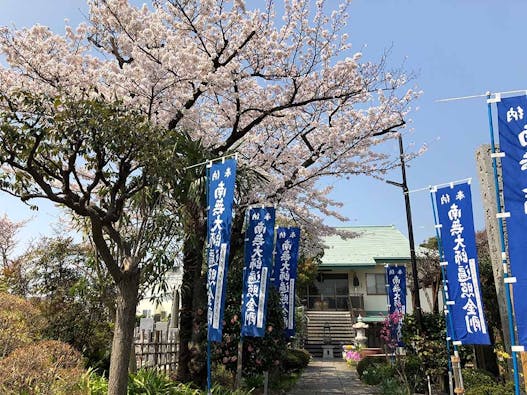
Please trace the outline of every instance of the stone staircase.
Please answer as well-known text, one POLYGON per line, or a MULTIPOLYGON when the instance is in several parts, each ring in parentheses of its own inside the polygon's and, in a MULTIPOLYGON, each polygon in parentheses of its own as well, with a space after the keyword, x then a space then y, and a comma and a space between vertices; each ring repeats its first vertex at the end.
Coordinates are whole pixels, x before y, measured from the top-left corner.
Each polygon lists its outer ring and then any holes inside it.
POLYGON ((324 326, 329 323, 331 335, 331 343, 334 347, 334 358, 341 358, 342 344, 352 344, 355 337, 355 329, 352 328, 352 323, 349 311, 310 310, 305 312, 308 318, 307 329, 307 337, 305 347, 314 357, 322 357, 322 346, 324 343, 324 326))

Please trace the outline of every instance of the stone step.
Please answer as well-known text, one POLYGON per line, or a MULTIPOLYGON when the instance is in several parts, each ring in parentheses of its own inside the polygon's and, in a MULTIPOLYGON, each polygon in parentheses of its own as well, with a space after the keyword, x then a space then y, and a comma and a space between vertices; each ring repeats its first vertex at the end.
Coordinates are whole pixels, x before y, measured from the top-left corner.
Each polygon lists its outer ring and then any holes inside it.
POLYGON ((352 320, 349 311, 330 311, 324 310, 322 311, 307 311, 306 314, 308 318, 307 333, 307 337, 305 347, 314 357, 322 357, 322 346, 325 340, 324 329, 326 325, 330 325, 331 343, 334 347, 334 354, 335 358, 341 358, 341 346, 344 344, 352 344, 355 337, 355 330, 352 326, 352 320))

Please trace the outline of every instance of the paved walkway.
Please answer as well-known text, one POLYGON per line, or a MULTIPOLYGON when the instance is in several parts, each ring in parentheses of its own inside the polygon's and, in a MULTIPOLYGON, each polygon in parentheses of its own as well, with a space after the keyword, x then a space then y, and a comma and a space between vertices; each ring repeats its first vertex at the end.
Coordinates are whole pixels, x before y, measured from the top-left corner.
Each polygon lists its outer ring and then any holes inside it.
POLYGON ((365 384, 361 382, 355 369, 348 367, 344 360, 337 359, 312 359, 293 390, 289 392, 289 395, 300 395, 347 394, 362 395, 379 394, 376 388, 365 384))

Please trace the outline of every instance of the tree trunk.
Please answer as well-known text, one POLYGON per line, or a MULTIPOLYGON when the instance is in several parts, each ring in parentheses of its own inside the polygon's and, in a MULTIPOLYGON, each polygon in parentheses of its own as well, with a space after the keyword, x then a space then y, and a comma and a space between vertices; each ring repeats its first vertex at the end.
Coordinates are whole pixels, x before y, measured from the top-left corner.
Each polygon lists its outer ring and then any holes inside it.
POLYGON ((189 346, 192 336, 192 309, 193 289, 192 285, 194 281, 194 272, 190 269, 188 248, 189 241, 187 240, 184 244, 184 249, 183 266, 184 270, 182 282, 181 303, 179 322, 180 326, 179 337, 179 352, 177 368, 177 378, 179 382, 186 383, 190 381, 189 361, 190 362, 189 346))
POLYGON ((195 278, 193 286, 193 319, 192 324, 193 328, 192 335, 192 347, 190 350, 191 361, 190 359, 190 372, 192 382, 204 389, 207 383, 207 351, 206 347, 207 337, 207 273, 201 274, 201 264, 196 269, 195 274, 195 278))
POLYGON ((117 285, 115 326, 111 354, 108 391, 108 395, 126 395, 127 391, 128 373, 128 368, 129 364, 134 331, 136 310, 138 301, 139 275, 137 270, 132 272, 125 272, 121 280, 117 285))
MULTIPOLYGON (((193 340, 195 307, 195 296, 196 283, 200 281, 200 277, 202 256, 202 251, 204 244, 204 237, 197 231, 195 235, 187 237, 184 243, 183 250, 183 277, 181 291, 180 328, 179 335, 179 354, 177 370, 177 379, 181 382, 186 383, 192 381, 192 376, 190 366, 192 357, 190 344, 193 340)), ((195 228, 201 230, 199 226, 195 228)))

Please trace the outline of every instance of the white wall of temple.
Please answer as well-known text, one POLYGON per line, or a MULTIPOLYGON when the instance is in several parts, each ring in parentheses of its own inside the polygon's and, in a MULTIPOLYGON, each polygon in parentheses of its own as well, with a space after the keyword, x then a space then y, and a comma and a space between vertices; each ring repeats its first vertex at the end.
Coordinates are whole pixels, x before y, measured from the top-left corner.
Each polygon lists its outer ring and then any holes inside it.
POLYGON ((156 314, 160 314, 167 317, 171 313, 173 300, 173 293, 174 289, 180 290, 181 289, 183 269, 178 267, 174 270, 169 272, 167 276, 168 292, 160 297, 157 304, 149 300, 152 294, 152 290, 148 291, 143 299, 139 303, 137 307, 136 314, 152 317, 156 314))
MULTIPOLYGON (((369 311, 387 311, 387 306, 388 302, 386 294, 369 294, 367 288, 367 281, 366 279, 368 274, 377 274, 384 275, 385 271, 384 265, 379 265, 369 268, 360 268, 348 271, 348 277, 349 291, 350 295, 363 295, 364 301, 364 310, 369 311)), ((420 290, 420 295, 421 307, 423 312, 432 312, 432 289, 430 288, 420 290)), ((407 287, 407 295, 406 299, 407 313, 411 314, 413 313, 413 309, 411 293, 411 289, 407 287)), ((441 311, 443 305, 441 295, 439 295, 439 310, 441 311)))

